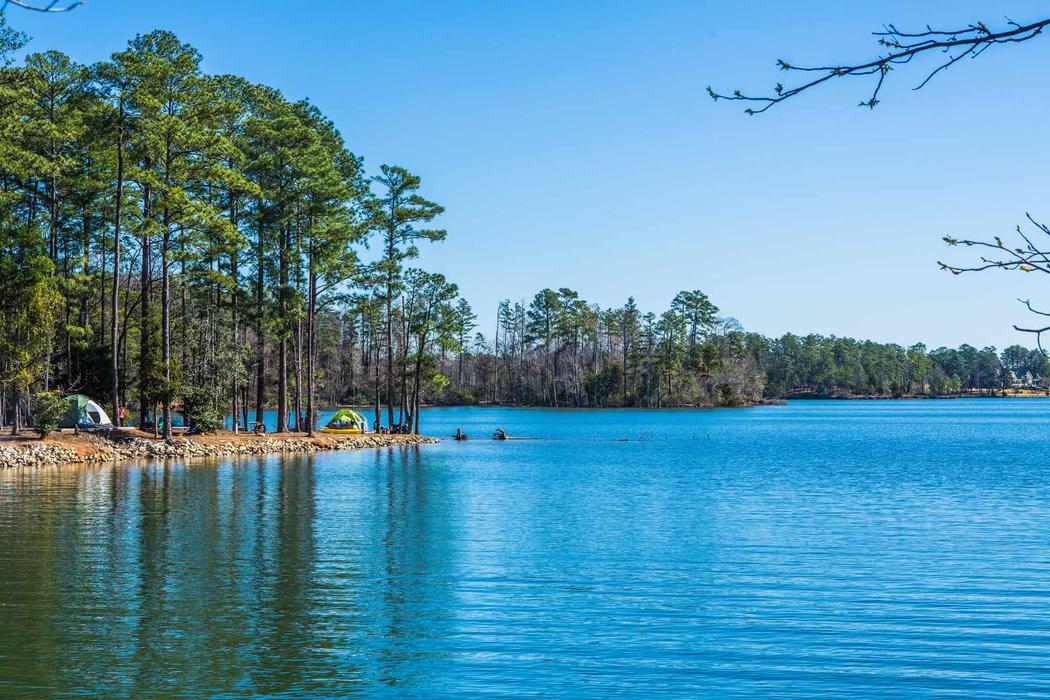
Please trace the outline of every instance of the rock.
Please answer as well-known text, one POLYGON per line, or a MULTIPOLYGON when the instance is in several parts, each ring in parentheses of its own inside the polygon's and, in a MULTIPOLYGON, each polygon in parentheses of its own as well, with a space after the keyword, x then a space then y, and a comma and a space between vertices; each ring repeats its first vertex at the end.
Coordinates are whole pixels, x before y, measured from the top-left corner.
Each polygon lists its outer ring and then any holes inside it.
POLYGON ((311 439, 302 437, 282 438, 270 437, 218 443, 207 443, 185 438, 168 443, 130 436, 122 433, 113 433, 111 438, 100 434, 85 436, 93 452, 82 456, 76 449, 48 442, 34 442, 10 446, 0 445, 0 468, 36 467, 82 463, 92 463, 149 457, 164 458, 183 458, 207 456, 250 455, 289 452, 307 453, 321 451, 359 449, 429 444, 439 441, 430 437, 414 435, 379 435, 371 434, 338 438, 320 437, 311 439))

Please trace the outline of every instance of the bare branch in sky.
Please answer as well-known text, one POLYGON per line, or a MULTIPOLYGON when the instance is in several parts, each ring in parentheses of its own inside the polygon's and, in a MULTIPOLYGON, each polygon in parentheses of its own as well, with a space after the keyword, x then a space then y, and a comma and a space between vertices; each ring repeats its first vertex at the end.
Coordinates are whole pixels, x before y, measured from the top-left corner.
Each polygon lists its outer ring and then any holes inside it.
MULTIPOLYGON (((1050 273, 1050 241, 1040 244, 1036 243, 1044 237, 1050 238, 1050 227, 1026 213, 1026 218, 1035 231, 1026 231, 1020 226, 1015 227, 1016 241, 1008 242, 996 235, 989 241, 956 239, 947 235, 943 240, 950 246, 976 247, 987 252, 979 257, 979 263, 968 266, 953 265, 939 261, 940 268, 955 275, 992 269, 1029 273, 1034 272, 1050 273)), ((1035 334, 1038 346, 1042 349, 1041 338, 1042 334, 1050 331, 1050 327, 1022 327, 1015 325, 1015 330, 1035 334)), ((1050 312, 1034 308, 1029 300, 1019 300, 1030 312, 1039 316, 1050 316, 1050 312)))
POLYGON ((1050 23, 1050 18, 1023 25, 1006 18, 1006 27, 993 31, 983 22, 977 22, 959 30, 949 31, 935 30, 928 26, 922 32, 912 33, 900 31, 892 24, 885 26, 883 31, 875 32, 879 45, 889 51, 863 63, 807 67, 794 65, 779 59, 776 64, 783 71, 818 74, 813 78, 793 87, 785 88, 780 82, 775 86, 771 95, 761 96, 746 95, 737 90, 730 94, 719 93, 708 87, 711 98, 750 102, 759 105, 745 110, 747 114, 759 114, 784 101, 834 78, 847 77, 871 77, 875 85, 870 96, 858 105, 873 109, 879 102, 879 94, 888 74, 896 66, 909 63, 916 57, 931 52, 942 55, 942 60, 914 89, 921 89, 935 76, 964 58, 976 58, 993 45, 1025 42, 1040 35, 1050 23))
POLYGON ((64 12, 69 11, 83 4, 83 0, 38 0, 36 3, 29 0, 4 0, 0 6, 0 12, 5 11, 9 5, 40 12, 64 12))

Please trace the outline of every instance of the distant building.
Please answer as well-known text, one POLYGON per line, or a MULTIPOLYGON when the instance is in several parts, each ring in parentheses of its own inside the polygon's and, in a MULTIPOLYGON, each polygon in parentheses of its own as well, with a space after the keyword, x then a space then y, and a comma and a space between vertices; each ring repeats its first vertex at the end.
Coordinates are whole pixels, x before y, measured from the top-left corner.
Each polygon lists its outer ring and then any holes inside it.
POLYGON ((1017 377, 1012 371, 1008 371, 1007 377, 1010 388, 1018 389, 1035 388, 1042 387, 1041 378, 1032 374, 1031 371, 1026 371, 1023 376, 1017 377))

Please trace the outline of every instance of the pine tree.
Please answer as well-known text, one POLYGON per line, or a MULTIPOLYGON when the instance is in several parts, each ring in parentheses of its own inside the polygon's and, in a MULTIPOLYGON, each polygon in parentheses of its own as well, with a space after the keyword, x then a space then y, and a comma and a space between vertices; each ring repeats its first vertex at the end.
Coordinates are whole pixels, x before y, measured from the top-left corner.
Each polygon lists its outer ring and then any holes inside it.
POLYGON ((370 227, 382 236, 382 257, 375 267, 376 273, 382 278, 386 350, 386 365, 385 386, 388 424, 394 426, 395 349, 394 345, 395 297, 403 287, 403 263, 418 256, 417 241, 440 241, 446 239, 446 231, 439 229, 416 229, 415 224, 431 221, 444 211, 443 207, 422 197, 418 192, 421 186, 421 179, 401 166, 381 165, 381 174, 373 178, 382 189, 377 197, 369 201, 370 227))

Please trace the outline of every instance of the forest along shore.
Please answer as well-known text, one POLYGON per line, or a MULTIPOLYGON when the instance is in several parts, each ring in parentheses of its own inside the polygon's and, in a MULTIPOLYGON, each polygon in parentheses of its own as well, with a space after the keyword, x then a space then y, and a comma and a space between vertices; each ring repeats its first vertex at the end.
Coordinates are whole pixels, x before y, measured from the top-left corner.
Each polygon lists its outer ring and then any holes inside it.
POLYGON ((103 434, 55 433, 43 440, 28 436, 0 436, 0 468, 39 467, 95 463, 129 459, 182 458, 298 452, 305 453, 328 451, 420 445, 439 442, 435 438, 418 435, 359 434, 342 436, 318 435, 311 437, 301 433, 261 436, 223 432, 215 434, 177 438, 169 443, 138 431, 128 432, 120 431, 113 439, 103 434))
POLYGON ((987 398, 1050 398, 1050 388, 1037 388, 1017 389, 1011 388, 999 390, 968 390, 951 393, 938 394, 904 393, 897 394, 889 393, 881 394, 836 392, 823 394, 815 391, 800 391, 787 394, 781 401, 810 400, 941 400, 987 398))

